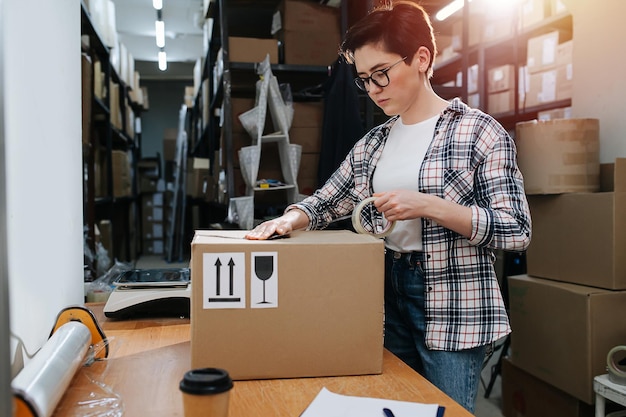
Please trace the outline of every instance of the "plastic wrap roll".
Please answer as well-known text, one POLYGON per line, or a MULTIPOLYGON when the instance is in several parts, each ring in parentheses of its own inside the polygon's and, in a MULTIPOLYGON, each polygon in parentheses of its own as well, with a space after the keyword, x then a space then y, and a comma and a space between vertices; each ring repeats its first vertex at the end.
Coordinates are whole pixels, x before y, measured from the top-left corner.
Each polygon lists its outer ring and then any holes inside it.
POLYGON ((366 205, 371 203, 375 201, 376 197, 370 197, 361 201, 356 207, 353 211, 352 216, 352 224, 356 232, 362 234, 370 234, 378 238, 382 238, 388 235, 393 229, 395 225, 395 222, 389 222, 387 226, 383 232, 379 234, 375 234, 371 233, 364 229, 361 223, 361 212, 366 205))
POLYGON ((73 321, 65 324, 58 328, 35 356, 12 381, 12 388, 15 396, 19 397, 33 409, 38 417, 50 417, 71 381, 77 370, 82 364, 88 351, 92 339, 90 329, 81 322, 73 321))
POLYGON ((607 356, 607 368, 610 381, 622 385, 626 385, 626 346, 616 346, 610 350, 607 356))

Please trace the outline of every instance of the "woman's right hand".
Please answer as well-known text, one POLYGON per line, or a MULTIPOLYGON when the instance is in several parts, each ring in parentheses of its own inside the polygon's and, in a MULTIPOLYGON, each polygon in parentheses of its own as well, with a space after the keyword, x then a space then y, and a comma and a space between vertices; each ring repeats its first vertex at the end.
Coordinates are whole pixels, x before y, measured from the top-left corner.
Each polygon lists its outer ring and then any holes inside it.
POLYGON ((244 238, 251 240, 265 240, 274 235, 288 235, 294 230, 305 228, 308 224, 308 218, 304 212, 297 209, 293 209, 277 218, 263 222, 246 234, 244 238))

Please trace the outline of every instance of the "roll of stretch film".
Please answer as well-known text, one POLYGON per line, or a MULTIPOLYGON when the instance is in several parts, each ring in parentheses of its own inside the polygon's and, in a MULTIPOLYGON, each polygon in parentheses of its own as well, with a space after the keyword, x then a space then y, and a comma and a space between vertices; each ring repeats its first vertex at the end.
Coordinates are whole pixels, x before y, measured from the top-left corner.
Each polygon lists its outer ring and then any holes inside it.
POLYGON ((387 226, 380 234, 371 233, 364 229, 361 222, 361 213, 364 207, 369 204, 374 202, 376 199, 376 197, 370 197, 363 200, 357 205, 352 214, 352 224, 356 232, 360 234, 369 234, 375 236, 373 237, 382 238, 390 234, 393 229, 395 225, 395 222, 388 222, 387 226))
MULTIPOLYGON (((71 306, 61 310, 58 315, 49 338, 32 360, 23 368, 13 380, 11 384, 13 395, 14 417, 50 417, 69 384, 75 373, 88 357, 90 361, 108 357, 108 340, 100 327, 94 314, 84 306, 71 306)), ((94 402, 89 402, 90 408, 94 402)))
POLYGON ((43 346, 37 354, 12 381, 12 388, 16 397, 20 400, 18 404, 18 409, 30 409, 31 413, 37 417, 50 416, 69 385, 76 371, 82 364, 90 346, 91 334, 87 326, 79 322, 68 322, 60 327, 43 346), (19 406, 20 402, 27 406, 19 406))
POLYGON ((626 346, 622 345, 613 347, 609 352, 607 356, 607 368, 610 381, 614 383, 622 385, 626 385, 626 346))

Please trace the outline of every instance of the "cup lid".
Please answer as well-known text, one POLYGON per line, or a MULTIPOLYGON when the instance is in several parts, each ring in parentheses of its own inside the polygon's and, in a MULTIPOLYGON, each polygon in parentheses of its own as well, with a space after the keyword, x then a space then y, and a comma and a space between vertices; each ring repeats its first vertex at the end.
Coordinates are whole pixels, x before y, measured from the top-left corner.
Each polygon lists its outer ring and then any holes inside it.
POLYGON ((188 371, 185 374, 179 385, 180 390, 186 393, 195 394, 218 394, 230 390, 233 386, 232 380, 226 370, 218 368, 201 368, 188 371))

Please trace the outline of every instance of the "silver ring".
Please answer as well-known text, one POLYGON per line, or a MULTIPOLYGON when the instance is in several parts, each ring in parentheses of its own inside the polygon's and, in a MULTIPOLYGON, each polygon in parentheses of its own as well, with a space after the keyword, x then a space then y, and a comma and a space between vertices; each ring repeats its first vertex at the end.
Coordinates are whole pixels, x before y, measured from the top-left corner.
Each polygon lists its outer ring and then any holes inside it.
POLYGON ((361 223, 361 213, 363 209, 366 205, 371 203, 375 201, 377 197, 370 197, 361 201, 355 208, 352 214, 352 224, 357 233, 362 234, 369 234, 373 236, 378 238, 382 238, 386 236, 391 233, 395 225, 395 222, 388 222, 387 227, 379 234, 371 233, 364 229, 361 223))

